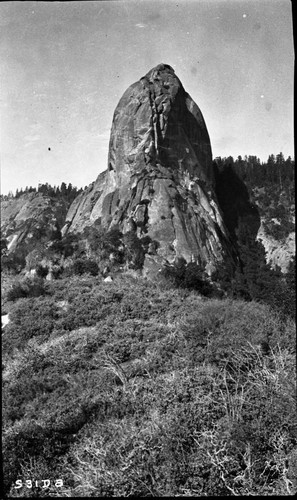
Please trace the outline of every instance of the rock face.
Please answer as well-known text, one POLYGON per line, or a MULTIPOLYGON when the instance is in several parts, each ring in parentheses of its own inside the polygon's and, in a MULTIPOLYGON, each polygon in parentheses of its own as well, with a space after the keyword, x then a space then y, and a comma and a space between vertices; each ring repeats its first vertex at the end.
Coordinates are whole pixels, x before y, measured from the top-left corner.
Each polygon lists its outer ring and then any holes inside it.
POLYGON ((8 243, 7 247, 9 252, 13 252, 16 248, 29 245, 34 246, 42 237, 46 237, 46 233, 49 233, 64 224, 67 208, 63 202, 58 202, 41 193, 30 193, 22 195, 20 198, 15 198, 1 202, 1 233, 6 239, 8 243))
POLYGON ((211 274, 218 262, 225 258, 233 259, 233 248, 218 205, 214 190, 214 181, 210 140, 201 111, 185 90, 171 67, 161 63, 128 88, 120 100, 113 117, 109 148, 108 167, 89 188, 78 196, 69 209, 63 230, 63 234, 69 231, 81 232, 86 226, 98 221, 107 228, 118 225, 123 232, 134 231, 138 237, 148 236, 157 243, 157 250, 146 256, 145 268, 150 268, 154 265, 159 266, 164 262, 172 262, 178 257, 183 257, 187 262, 195 261, 201 265, 211 274))
POLYGON ((263 222, 264 218, 261 218, 261 223, 256 239, 261 242, 265 249, 266 255, 266 262, 271 265, 272 268, 279 266, 282 272, 285 273, 287 272, 290 262, 293 258, 296 252, 295 232, 291 232, 285 240, 281 242, 277 240, 266 234, 263 226, 263 222))

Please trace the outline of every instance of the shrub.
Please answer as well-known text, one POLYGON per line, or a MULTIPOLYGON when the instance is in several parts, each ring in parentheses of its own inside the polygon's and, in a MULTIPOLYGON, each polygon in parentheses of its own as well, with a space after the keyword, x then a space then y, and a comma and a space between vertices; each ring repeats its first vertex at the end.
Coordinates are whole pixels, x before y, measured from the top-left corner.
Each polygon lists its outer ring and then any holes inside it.
POLYGON ((58 308, 52 299, 39 297, 37 298, 27 298, 19 299, 10 312, 10 321, 5 330, 5 336, 2 343, 3 351, 7 352, 11 351, 15 348, 24 348, 28 340, 36 336, 40 338, 40 341, 47 339, 54 327, 58 318, 58 308))
POLYGON ((39 263, 36 267, 36 275, 41 278, 45 278, 47 275, 49 271, 49 270, 48 266, 44 266, 40 264, 39 263))
POLYGON ((183 288, 187 288, 191 290, 196 290, 202 294, 202 295, 209 296, 213 295, 215 293, 215 289, 208 280, 204 272, 199 265, 193 262, 188 263, 182 258, 178 258, 173 265, 166 265, 162 270, 161 275, 167 279, 177 287, 183 288))
POLYGON ((129 399, 131 412, 120 417, 115 412, 108 425, 96 420, 85 427, 79 439, 69 451, 68 458, 71 462, 71 472, 74 482, 75 491, 84 496, 94 495, 103 496, 156 495, 160 496, 181 495, 191 496, 264 494, 293 494, 294 488, 288 476, 287 461, 293 464, 294 440, 294 424, 286 431, 287 422, 293 421, 293 391, 284 385, 283 390, 274 392, 283 376, 290 379, 293 359, 284 363, 284 353, 273 353, 271 359, 272 363, 269 370, 260 351, 252 351, 245 353, 238 366, 244 366, 254 352, 255 364, 235 385, 231 372, 215 370, 208 364, 191 369, 185 368, 138 382, 133 389, 134 396, 122 392, 117 395, 127 409, 129 399), (272 412, 268 411, 271 389, 273 402, 272 412), (268 406, 262 405, 262 401, 267 401, 268 406), (273 384, 267 386, 268 378, 273 384), (284 411, 279 410, 284 404, 284 411))
POLYGON ((125 246, 125 256, 127 261, 133 265, 135 269, 141 269, 143 265, 145 256, 145 252, 141 243, 137 236, 133 231, 129 231, 123 235, 122 240, 125 246))
MULTIPOLYGON (((294 324, 292 320, 285 321, 266 305, 253 302, 208 299, 186 288, 169 289, 140 278, 120 276, 110 283, 103 283, 91 276, 74 276, 48 284, 53 297, 24 298, 13 304, 10 322, 3 336, 4 358, 3 393, 5 485, 8 492, 16 478, 36 474, 37 468, 55 477, 65 477, 66 490, 60 491, 60 496, 202 496, 295 494, 294 469, 296 462, 296 444, 294 368, 294 324), (68 304, 63 308, 56 303, 62 300, 68 304)), ((31 496, 42 496, 36 489, 31 496)))
MULTIPOLYGON (((37 479, 42 471, 46 470, 52 478, 58 471, 53 472, 57 467, 56 462, 59 455, 65 454, 68 448, 71 440, 69 436, 64 436, 49 429, 44 429, 40 425, 28 422, 23 422, 19 428, 12 429, 3 436, 3 452, 5 456, 4 467, 4 491, 7 495, 11 486, 21 475, 23 471, 26 476, 29 470, 38 472, 37 479), (43 468, 37 471, 33 464, 35 461, 43 468)), ((16 489, 12 488, 12 495, 15 496, 16 489)), ((33 480, 37 478, 32 476, 25 478, 33 480)), ((24 482, 25 477, 21 477, 24 482)))
POLYGON ((85 273, 89 273, 93 276, 97 276, 99 272, 99 268, 96 262, 91 260, 81 259, 76 259, 73 264, 73 271, 75 275, 81 275, 85 273))
POLYGON ((48 290, 47 285, 42 278, 38 277, 28 278, 15 282, 7 293, 7 300, 11 301, 15 301, 20 298, 37 297, 47 294, 48 290))
POLYGON ((51 249, 60 253, 66 258, 72 256, 79 249, 79 245, 80 239, 79 235, 73 233, 69 233, 61 240, 56 240, 53 244, 51 248, 53 248, 51 249))
POLYGON ((90 249, 94 254, 99 255, 100 260, 108 258, 111 253, 112 253, 116 262, 122 262, 123 258, 123 253, 120 249, 122 242, 122 232, 116 226, 107 231, 101 226, 96 224, 93 226, 86 227, 83 234, 87 241, 90 249))
POLYGON ((186 266, 187 265, 185 259, 181 258, 179 258, 173 263, 175 264, 165 265, 162 270, 160 274, 164 277, 176 287, 179 287, 183 285, 185 276, 186 266))
POLYGON ((26 249, 20 247, 15 250, 15 251, 3 256, 1 259, 1 263, 4 269, 7 269, 16 273, 19 273, 24 267, 25 269, 26 261, 26 249))

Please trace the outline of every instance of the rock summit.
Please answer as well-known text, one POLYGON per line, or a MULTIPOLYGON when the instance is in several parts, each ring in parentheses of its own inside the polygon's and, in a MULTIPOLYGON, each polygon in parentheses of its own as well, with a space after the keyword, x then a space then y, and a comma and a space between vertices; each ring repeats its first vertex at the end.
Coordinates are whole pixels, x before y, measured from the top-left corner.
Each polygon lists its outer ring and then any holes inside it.
POLYGON ((126 90, 115 109, 111 130, 107 170, 99 175, 96 181, 75 199, 68 212, 63 232, 73 231, 79 232, 96 221, 108 229, 116 225, 124 232, 134 231, 139 238, 147 236, 156 243, 154 252, 146 254, 144 269, 149 271, 182 257, 188 262, 197 262, 211 275, 218 263, 227 258, 232 258, 232 245, 215 194, 211 147, 208 132, 201 111, 186 91, 172 68, 165 64, 159 64, 126 90))

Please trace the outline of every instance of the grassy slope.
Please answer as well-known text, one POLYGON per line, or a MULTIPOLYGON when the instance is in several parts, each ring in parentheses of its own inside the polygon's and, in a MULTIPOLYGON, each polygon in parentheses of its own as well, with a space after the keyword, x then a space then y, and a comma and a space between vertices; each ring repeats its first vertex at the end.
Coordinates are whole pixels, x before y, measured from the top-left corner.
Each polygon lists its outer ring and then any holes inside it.
POLYGON ((281 321, 268 307, 253 302, 207 299, 194 292, 171 289, 163 283, 155 284, 128 276, 120 276, 110 284, 88 277, 56 281, 49 285, 49 295, 32 299, 19 299, 11 308, 11 322, 3 332, 3 400, 4 430, 3 435, 4 477, 7 494, 11 496, 47 496, 50 491, 39 488, 15 490, 12 485, 16 479, 64 479, 63 489, 51 486, 52 495, 69 496, 122 496, 289 494, 296 492, 297 434, 295 422, 295 398, 294 323, 281 321))

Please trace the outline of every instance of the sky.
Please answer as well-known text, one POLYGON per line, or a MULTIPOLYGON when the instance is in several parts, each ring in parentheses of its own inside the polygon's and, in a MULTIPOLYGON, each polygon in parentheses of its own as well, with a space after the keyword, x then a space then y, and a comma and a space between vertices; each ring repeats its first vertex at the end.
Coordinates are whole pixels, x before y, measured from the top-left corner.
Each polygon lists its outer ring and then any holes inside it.
POLYGON ((126 89, 159 63, 171 65, 183 85, 202 111, 210 137, 214 157, 255 155, 265 162, 271 153, 294 157, 293 122, 293 92, 294 58, 291 1, 287 0, 120 0, 122 1, 22 2, 0 2, 0 79, 1 97, 0 108, 1 194, 45 182, 57 186, 64 182, 80 187, 88 186, 107 166, 108 147, 113 114, 119 100, 126 89))

